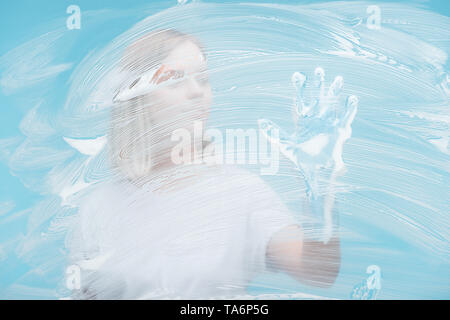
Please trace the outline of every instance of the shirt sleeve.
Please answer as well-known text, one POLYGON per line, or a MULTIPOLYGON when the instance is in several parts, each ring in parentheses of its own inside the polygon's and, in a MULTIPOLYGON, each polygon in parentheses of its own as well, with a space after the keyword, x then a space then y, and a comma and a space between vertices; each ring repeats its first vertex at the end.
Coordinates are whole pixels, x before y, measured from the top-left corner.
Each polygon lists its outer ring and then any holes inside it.
POLYGON ((280 230, 291 225, 298 225, 299 223, 283 202, 275 191, 265 182, 260 178, 256 176, 251 186, 252 195, 249 199, 247 210, 248 214, 248 235, 250 251, 250 261, 252 269, 257 272, 276 272, 270 266, 267 261, 266 256, 267 247, 273 235, 280 230))

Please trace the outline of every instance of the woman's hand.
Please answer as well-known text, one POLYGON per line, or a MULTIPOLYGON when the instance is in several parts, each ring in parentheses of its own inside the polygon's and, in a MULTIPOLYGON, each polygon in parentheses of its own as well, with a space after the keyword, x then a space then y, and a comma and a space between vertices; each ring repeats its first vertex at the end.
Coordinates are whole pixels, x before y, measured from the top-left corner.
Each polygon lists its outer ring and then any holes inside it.
POLYGON ((323 212, 325 223, 325 238, 331 238, 332 219, 331 214, 334 204, 334 185, 336 177, 345 173, 345 166, 342 159, 343 145, 351 136, 352 131, 351 126, 357 112, 358 100, 356 96, 352 95, 347 98, 345 103, 340 102, 340 92, 343 86, 343 77, 337 76, 325 94, 324 71, 321 67, 315 69, 316 84, 319 91, 317 98, 313 99, 311 103, 307 104, 304 98, 304 90, 306 82, 306 76, 296 71, 292 76, 292 82, 296 90, 293 113, 297 131, 290 135, 286 133, 274 123, 266 118, 258 120, 259 127, 263 132, 268 140, 279 146, 282 153, 295 164, 304 176, 306 181, 308 198, 314 210, 319 210, 323 212), (325 181, 325 183, 319 183, 319 177, 325 181))

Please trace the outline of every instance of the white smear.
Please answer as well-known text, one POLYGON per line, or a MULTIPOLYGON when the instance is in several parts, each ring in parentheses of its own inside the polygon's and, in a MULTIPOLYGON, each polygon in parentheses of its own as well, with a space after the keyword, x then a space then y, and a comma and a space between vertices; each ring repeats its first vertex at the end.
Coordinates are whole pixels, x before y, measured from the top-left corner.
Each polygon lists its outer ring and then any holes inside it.
POLYGON ((15 207, 15 203, 12 201, 7 201, 3 202, 0 202, 0 216, 1 216, 9 212, 15 207))
POLYGON ((450 154, 449 146, 449 142, 450 138, 448 137, 441 137, 443 138, 431 139, 427 140, 434 145, 442 152, 448 154, 450 154))
POLYGON ((61 205, 71 205, 71 203, 67 201, 68 197, 90 186, 93 183, 87 183, 80 178, 80 179, 75 182, 74 184, 64 187, 62 191, 59 194, 60 198, 61 196, 62 201, 61 205))
POLYGON ((445 123, 450 124, 450 115, 443 115, 430 113, 424 112, 417 112, 401 111, 400 113, 407 115, 412 118, 417 117, 417 118, 432 121, 445 123))
POLYGON ((0 58, 0 69, 4 69, 0 79, 0 85, 5 92, 9 93, 14 91, 20 89, 34 85, 42 81, 56 76, 72 67, 72 63, 52 64, 57 56, 56 46, 59 40, 66 34, 65 30, 59 30, 50 32, 31 40, 20 46, 10 51, 0 58))
POLYGON ((81 153, 86 155, 93 156, 97 155, 104 147, 105 146, 107 141, 107 137, 106 136, 102 136, 94 139, 75 139, 64 137, 63 138, 68 144, 77 150, 81 153))

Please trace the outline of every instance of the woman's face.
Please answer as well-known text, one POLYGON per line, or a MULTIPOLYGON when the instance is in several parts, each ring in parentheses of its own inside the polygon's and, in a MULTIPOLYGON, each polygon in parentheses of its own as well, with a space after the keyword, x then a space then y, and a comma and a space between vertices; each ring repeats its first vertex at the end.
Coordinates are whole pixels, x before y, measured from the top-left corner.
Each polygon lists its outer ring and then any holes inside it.
POLYGON ((208 116, 210 107, 212 100, 212 93, 211 88, 207 74, 207 65, 205 57, 198 46, 190 41, 185 41, 177 46, 164 60, 161 67, 155 75, 155 81, 158 85, 152 93, 153 104, 151 115, 153 122, 162 125, 166 123, 168 128, 174 129, 183 128, 191 130, 194 121, 200 121, 205 122, 208 116))
MULTIPOLYGON (((115 142, 119 144, 121 165, 126 174, 131 171, 133 176, 140 176, 149 172, 150 166, 154 168, 160 165, 167 165, 171 160, 171 152, 174 146, 180 143, 171 139, 175 130, 187 129, 191 136, 191 149, 203 139, 194 134, 194 121, 201 121, 204 129, 212 99, 211 87, 206 73, 207 69, 206 59, 197 45, 187 40, 178 45, 162 62, 152 79, 145 79, 156 85, 149 93, 139 96, 138 100, 130 101, 128 116, 135 120, 125 124, 125 128, 131 127, 124 133, 122 129, 117 130, 120 137, 115 142)), ((118 119, 116 125, 124 123, 123 119, 118 119)))

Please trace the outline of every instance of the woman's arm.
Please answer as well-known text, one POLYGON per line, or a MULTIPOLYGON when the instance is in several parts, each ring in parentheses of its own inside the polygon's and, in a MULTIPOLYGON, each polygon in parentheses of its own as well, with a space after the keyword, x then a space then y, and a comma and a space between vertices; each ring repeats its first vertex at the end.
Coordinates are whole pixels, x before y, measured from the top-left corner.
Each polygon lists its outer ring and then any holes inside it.
POLYGON ((309 285, 326 288, 334 284, 340 269, 340 241, 338 237, 333 237, 325 244, 324 242, 304 239, 302 228, 298 225, 292 225, 282 229, 273 235, 267 247, 266 258, 269 264, 275 269, 285 272, 301 282, 309 285))
POLYGON ((270 261, 275 267, 288 273, 300 281, 319 287, 329 287, 334 283, 340 268, 340 240, 333 232, 333 211, 335 199, 335 192, 334 187, 337 177, 345 173, 345 167, 342 156, 344 143, 352 136, 352 130, 351 125, 356 115, 358 107, 358 98, 353 95, 347 97, 345 105, 340 107, 340 92, 343 86, 343 80, 342 76, 337 76, 325 95, 325 71, 319 66, 314 72, 320 88, 320 94, 311 104, 307 104, 304 98, 304 91, 307 76, 296 71, 292 76, 291 80, 297 92, 294 105, 296 128, 295 134, 288 134, 267 118, 258 120, 259 127, 265 135, 268 140, 280 147, 280 151, 299 168, 305 179, 308 197, 311 201, 309 208, 318 217, 323 215, 322 241, 307 240, 299 226, 290 226, 281 230, 272 237, 266 249, 266 261, 270 261), (320 180, 329 180, 325 186, 326 190, 321 190, 320 180), (343 111, 336 113, 338 109, 343 111))

